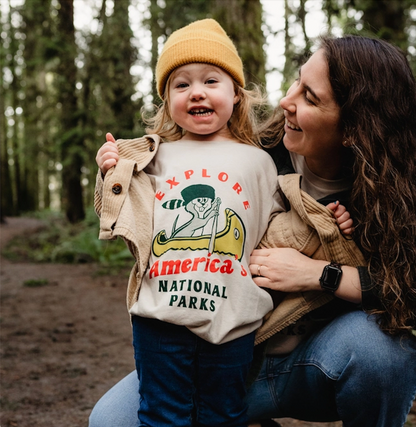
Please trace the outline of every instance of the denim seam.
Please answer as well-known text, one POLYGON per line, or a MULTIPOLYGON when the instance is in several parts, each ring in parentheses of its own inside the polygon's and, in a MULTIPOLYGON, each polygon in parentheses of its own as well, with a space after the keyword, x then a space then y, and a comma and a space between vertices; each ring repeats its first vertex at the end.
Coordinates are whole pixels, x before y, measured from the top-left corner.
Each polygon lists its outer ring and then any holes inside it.
POLYGON ((297 366, 301 367, 302 366, 313 366, 317 368, 329 379, 333 381, 337 381, 339 377, 339 375, 335 376, 327 371, 323 366, 314 361, 304 361, 300 362, 295 362, 293 365, 293 367, 297 366))
POLYGON ((280 399, 279 398, 278 394, 276 392, 274 385, 274 379, 276 375, 273 374, 273 358, 269 358, 267 364, 267 368, 266 373, 267 383, 269 390, 270 396, 272 397, 273 403, 276 409, 278 409, 280 405, 279 404, 280 399))

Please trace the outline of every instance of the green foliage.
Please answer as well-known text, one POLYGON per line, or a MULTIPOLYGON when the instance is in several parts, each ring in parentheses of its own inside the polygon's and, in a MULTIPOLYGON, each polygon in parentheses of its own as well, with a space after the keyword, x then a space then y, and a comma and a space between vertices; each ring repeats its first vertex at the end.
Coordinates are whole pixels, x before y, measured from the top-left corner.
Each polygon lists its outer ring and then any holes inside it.
POLYGON ((20 236, 12 240, 7 246, 3 253, 6 258, 15 261, 44 262, 55 263, 97 263, 104 267, 120 269, 133 266, 133 257, 122 240, 110 241, 102 241, 98 239, 98 219, 92 209, 89 209, 85 220, 75 225, 65 220, 62 214, 52 213, 42 213, 40 216, 44 224, 41 229, 29 235, 20 236))
POLYGON ((26 287, 34 288, 46 286, 50 283, 49 282, 47 279, 30 279, 23 282, 23 286, 26 287))
POLYGON ((415 37, 415 24, 414 13, 416 9, 416 0, 323 0, 323 10, 326 12, 330 26, 335 22, 341 27, 344 33, 357 34, 365 36, 380 38, 399 47, 408 54, 408 59, 413 70, 416 70, 415 37))
MULTIPOLYGON (((266 74, 264 50, 265 36, 279 37, 284 47, 285 63, 276 70, 282 77, 281 90, 284 94, 297 74, 313 41, 305 26, 313 3, 321 5, 329 33, 348 32, 377 35, 406 50, 412 67, 416 71, 416 25, 415 20, 416 0, 275 0, 276 8, 282 9, 284 28, 277 20, 266 27, 263 21, 261 0, 118 0, 114 2, 85 0, 81 3, 70 0, 26 0, 12 3, 0 11, 0 168, 3 185, 1 193, 1 213, 8 217, 39 209, 72 208, 71 218, 75 221, 83 217, 83 204, 92 205, 96 169, 95 154, 104 141, 106 132, 112 132, 116 138, 132 138, 146 133, 139 113, 145 101, 146 89, 138 91, 137 84, 147 77, 131 73, 134 66, 154 70, 161 45, 173 31, 195 20, 211 17, 218 20, 236 44, 244 63, 247 82, 264 83, 266 74), (82 4, 93 6, 93 18, 90 26, 76 32, 72 26, 72 6, 82 9, 82 4), (151 56, 145 55, 147 39, 139 39, 144 32, 134 33, 131 9, 146 9, 141 26, 147 28, 151 37, 151 56)), ((159 103, 152 80, 152 86, 153 102, 159 103)))

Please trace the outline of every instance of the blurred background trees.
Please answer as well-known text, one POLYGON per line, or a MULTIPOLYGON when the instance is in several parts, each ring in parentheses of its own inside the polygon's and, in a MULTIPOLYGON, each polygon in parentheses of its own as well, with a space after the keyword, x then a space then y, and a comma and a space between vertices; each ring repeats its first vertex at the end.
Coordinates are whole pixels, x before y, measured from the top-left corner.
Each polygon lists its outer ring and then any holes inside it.
POLYGON ((308 29, 311 7, 319 7, 324 23, 320 31, 340 35, 346 33, 373 35, 383 38, 406 51, 412 66, 416 71, 416 0, 268 0, 269 5, 279 18, 273 18, 265 13, 264 2, 256 0, 0 0, 0 68, 1 216, 11 216, 42 210, 62 210, 72 224, 84 219, 87 207, 91 207, 96 170, 95 153, 105 139, 105 132, 110 131, 119 139, 139 136, 145 132, 141 119, 141 107, 159 103, 152 76, 158 54, 165 39, 175 30, 197 19, 211 17, 219 21, 236 44, 244 63, 247 81, 265 85, 272 80, 279 81, 278 98, 287 89, 314 43, 308 29), (280 40, 281 52, 266 50, 269 43, 280 40), (270 65, 273 60, 279 59, 278 65, 270 65))

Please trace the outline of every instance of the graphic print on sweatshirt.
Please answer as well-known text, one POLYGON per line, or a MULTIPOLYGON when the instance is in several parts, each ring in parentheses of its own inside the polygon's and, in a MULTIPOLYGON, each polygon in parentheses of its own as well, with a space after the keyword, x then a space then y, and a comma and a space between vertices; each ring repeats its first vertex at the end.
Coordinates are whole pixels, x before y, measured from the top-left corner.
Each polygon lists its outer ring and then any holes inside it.
POLYGON ((129 313, 186 326, 196 334, 208 341, 215 343, 225 342, 250 332, 260 325, 262 317, 272 308, 271 296, 253 282, 249 269, 250 254, 257 245, 266 230, 270 216, 277 206, 274 196, 277 187, 275 166, 269 156, 260 149, 235 142, 214 142, 179 141, 161 144, 155 158, 145 171, 152 181, 155 193, 154 218, 149 265, 143 277, 138 299, 129 313))
POLYGON ((237 270, 239 275, 247 276, 247 269, 243 266, 242 261, 245 252, 246 238, 246 229, 242 217, 243 211, 250 209, 250 204, 248 200, 244 200, 243 190, 239 182, 231 180, 228 172, 224 169, 216 175, 212 176, 206 167, 197 172, 192 169, 182 170, 179 175, 165 179, 163 184, 168 184, 167 188, 161 189, 156 191, 154 236, 152 244, 152 263, 149 272, 149 279, 160 276, 190 273, 198 271, 203 272, 204 280, 208 274, 235 274, 237 270), (179 180, 178 176, 186 177, 185 180, 179 180), (201 179, 209 183, 201 183, 201 179), (188 181, 195 182, 188 185, 188 181))
POLYGON ((196 184, 186 187, 181 193, 182 199, 172 199, 162 204, 162 208, 171 210, 182 209, 186 212, 189 219, 180 226, 177 222, 182 215, 178 214, 172 227, 172 234, 168 238, 165 230, 161 230, 154 239, 152 247, 154 256, 159 257, 169 250, 175 250, 208 251, 208 256, 217 253, 230 256, 240 261, 243 255, 246 234, 244 225, 237 213, 230 208, 221 209, 221 198, 215 196, 215 190, 212 186, 201 184, 196 184), (222 230, 218 230, 218 218, 221 214, 225 216, 225 226, 222 230))

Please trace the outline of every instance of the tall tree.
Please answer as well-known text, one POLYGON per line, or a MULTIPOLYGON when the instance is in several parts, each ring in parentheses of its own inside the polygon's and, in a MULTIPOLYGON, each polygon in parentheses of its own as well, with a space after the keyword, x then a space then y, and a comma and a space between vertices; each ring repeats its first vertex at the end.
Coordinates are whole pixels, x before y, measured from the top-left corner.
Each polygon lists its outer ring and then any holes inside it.
POLYGON ((134 36, 130 23, 129 14, 130 0, 119 0, 113 3, 114 7, 110 14, 107 0, 102 0, 95 19, 98 24, 98 29, 96 33, 84 33, 85 42, 81 55, 83 66, 80 70, 80 82, 82 86, 80 93, 79 111, 80 113, 79 128, 86 150, 84 158, 83 177, 88 183, 84 188, 84 199, 91 203, 94 187, 96 170, 95 155, 98 148, 105 140, 104 134, 110 130, 117 138, 131 138, 143 134, 144 130, 140 121, 140 110, 143 103, 142 99, 136 96, 136 85, 140 78, 132 75, 131 70, 138 60, 138 50, 133 41, 134 36))
POLYGON ((415 30, 415 20, 412 16, 411 11, 416 9, 416 0, 344 0, 340 1, 334 0, 324 0, 323 7, 328 17, 328 22, 332 25, 333 17, 337 20, 345 33, 350 33, 371 36, 375 36, 385 40, 401 48, 403 51, 408 53, 409 60, 416 73, 415 37, 411 35, 415 30), (352 11, 361 12, 360 14, 354 13, 348 13, 352 11), (408 48, 412 46, 411 50, 408 48))
POLYGON ((407 13, 410 6, 416 4, 414 0, 368 0, 362 1, 352 0, 348 0, 347 3, 350 7, 363 12, 361 17, 358 23, 362 25, 361 32, 365 32, 374 34, 378 37, 395 44, 407 52, 408 46, 408 36, 405 31, 408 17, 407 13))
POLYGON ((76 93, 77 71, 75 63, 76 53, 73 0, 60 0, 58 12, 60 31, 58 35, 60 50, 57 78, 57 85, 61 126, 60 131, 60 148, 62 167, 62 204, 69 222, 74 223, 84 219, 85 215, 81 180, 82 176, 81 169, 83 165, 83 141, 79 134, 77 99, 76 93))
POLYGON ((309 56, 311 47, 311 41, 307 33, 306 28, 306 17, 307 13, 306 10, 306 6, 307 0, 300 0, 299 8, 298 9, 298 13, 294 16, 297 16, 300 25, 302 29, 302 32, 305 43, 305 49, 304 47, 305 55, 305 56, 309 56))
POLYGON ((3 222, 5 217, 14 214, 13 203, 13 193, 11 184, 12 180, 9 164, 7 145, 7 130, 5 118, 5 100, 7 85, 4 79, 5 71, 5 66, 7 54, 6 47, 10 40, 6 42, 6 38, 10 31, 5 31, 9 24, 3 25, 3 18, 1 8, 0 10, 0 35, 1 39, 0 48, 0 171, 1 175, 0 177, 2 185, 1 197, 0 216, 1 222, 3 222))
POLYGON ((103 28, 100 41, 102 51, 100 60, 105 68, 105 74, 107 87, 102 86, 103 101, 110 107, 114 123, 112 128, 116 135, 121 138, 131 137, 135 136, 136 111, 141 107, 133 101, 132 97, 135 92, 135 82, 130 71, 132 66, 137 59, 137 50, 132 44, 133 33, 130 26, 129 17, 129 12, 130 0, 119 0, 114 2, 114 9, 112 15, 103 21, 103 28))
POLYGON ((285 25, 284 29, 285 57, 285 61, 282 72, 283 77, 281 87, 282 93, 285 93, 292 83, 298 71, 299 67, 303 64, 310 53, 311 43, 306 30, 306 0, 302 0, 297 4, 292 0, 284 0, 284 19, 285 25), (298 25, 303 38, 303 44, 295 44, 293 40, 293 34, 298 25))
POLYGON ((159 37, 163 36, 163 31, 159 24, 159 21, 161 13, 161 8, 156 0, 150 0, 149 8, 150 16, 144 23, 150 29, 151 35, 151 50, 150 67, 152 71, 152 82, 151 93, 152 99, 154 104, 159 104, 161 100, 158 95, 154 75, 154 71, 156 67, 158 57, 159 37))
POLYGON ((23 19, 22 26, 25 41, 23 55, 24 63, 23 74, 25 95, 21 101, 24 114, 24 136, 22 140, 22 146, 25 154, 22 160, 22 180, 21 189, 18 196, 19 204, 19 211, 32 211, 39 208, 39 176, 41 168, 45 162, 41 162, 42 152, 44 144, 41 139, 45 136, 41 134, 42 122, 46 116, 45 111, 45 94, 41 88, 45 70, 45 57, 44 50, 48 40, 44 33, 49 24, 50 12, 50 0, 26 0, 20 12, 23 19))
POLYGON ((236 45, 244 64, 246 82, 252 82, 265 85, 266 81, 266 61, 264 49, 265 39, 262 30, 262 14, 263 10, 260 0, 229 0, 225 2, 221 0, 214 0, 212 8, 212 16, 219 22, 236 45))
POLYGON ((11 184, 2 194, 3 206, 7 204, 6 210, 12 210, 14 215, 39 209, 40 206, 48 208, 49 190, 49 180, 47 168, 51 158, 45 151, 52 130, 57 127, 50 119, 51 115, 49 105, 53 103, 47 100, 52 98, 51 93, 47 93, 46 74, 51 62, 50 53, 47 53, 53 40, 50 30, 52 19, 50 12, 50 0, 27 0, 20 5, 9 9, 5 30, 2 34, 4 41, 1 47, 2 51, 8 53, 0 64, 8 71, 2 74, 2 87, 5 95, 1 99, 10 120, 3 122, 5 135, 3 150, 4 155, 2 173, 11 184), (38 203, 42 193, 42 205, 38 203), (41 180, 43 188, 39 188, 41 180))
POLYGON ((10 82, 8 86, 8 94, 7 98, 10 114, 8 114, 8 125, 6 134, 8 149, 7 147, 8 160, 13 166, 10 172, 11 181, 9 182, 9 186, 12 191, 12 205, 7 207, 16 215, 19 214, 18 203, 18 198, 21 188, 21 155, 19 133, 19 122, 20 118, 17 112, 20 106, 19 102, 21 83, 21 74, 22 52, 19 40, 20 36, 19 31, 13 24, 13 15, 18 13, 11 9, 8 18, 9 39, 8 48, 8 61, 7 65, 10 73, 10 82))
POLYGON ((132 44, 133 35, 129 20, 129 12, 130 0, 119 0, 114 3, 114 9, 111 17, 106 14, 107 4, 106 0, 102 0, 101 7, 97 18, 101 31, 96 34, 86 34, 88 45, 84 52, 84 66, 82 72, 82 82, 83 88, 82 105, 84 117, 84 125, 89 126, 88 137, 96 136, 96 130, 98 129, 104 132, 109 129, 118 137, 126 138, 135 136, 136 132, 139 127, 137 117, 142 101, 133 101, 133 96, 136 92, 135 86, 137 82, 131 73, 131 69, 137 60, 138 56, 137 48, 132 44))
POLYGON ((291 79, 295 71, 296 65, 294 62, 295 53, 295 49, 289 29, 290 25, 290 19, 292 12, 289 2, 289 0, 284 0, 284 20, 285 24, 284 31, 285 55, 285 61, 283 69, 283 78, 281 88, 282 93, 286 93, 286 92, 290 85, 291 79))

